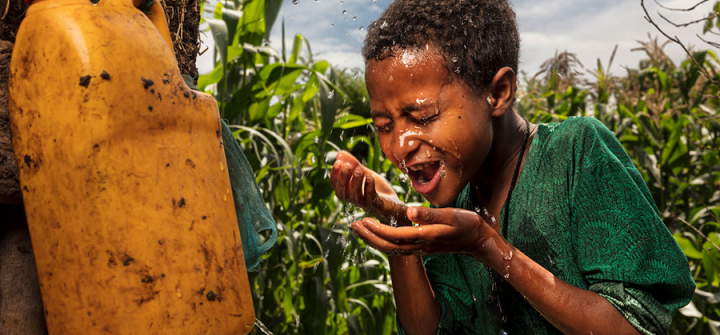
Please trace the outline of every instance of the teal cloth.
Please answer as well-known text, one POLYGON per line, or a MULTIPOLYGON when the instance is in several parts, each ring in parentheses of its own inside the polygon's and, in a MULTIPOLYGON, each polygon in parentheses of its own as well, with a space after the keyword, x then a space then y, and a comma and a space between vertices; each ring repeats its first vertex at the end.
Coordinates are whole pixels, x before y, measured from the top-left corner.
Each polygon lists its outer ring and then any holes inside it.
MULTIPOLYGON (((226 122, 222 119, 222 138, 231 186, 241 238, 246 266, 249 272, 255 270, 260 263, 263 255, 277 242, 277 231, 276 224, 270 212, 265 204, 260 190, 256 182, 253 169, 226 122), (269 233, 269 238, 262 237, 264 232, 269 233)), ((184 74, 183 79, 190 88, 197 90, 192 77, 184 74)))
POLYGON ((259 188, 255 180, 254 172, 232 132, 225 121, 222 121, 222 134, 231 185, 243 247, 245 261, 248 271, 252 271, 259 265, 263 255, 277 242, 277 231, 276 224, 270 212, 266 206, 259 188), (266 231, 269 232, 269 237, 265 238, 260 234, 266 231))
MULTIPOLYGON (((605 298, 642 334, 667 334, 675 311, 689 302, 695 287, 686 258, 663 223, 643 178, 612 132, 595 118, 572 118, 558 124, 541 124, 529 150, 525 165, 511 198, 507 239, 519 250, 569 284, 598 293, 605 298)), ((488 268, 471 256, 447 254, 424 257, 424 265, 441 307, 441 315, 438 334, 499 334, 502 326, 489 312, 486 301, 490 289, 491 281, 488 268)), ((508 334, 561 334, 546 320, 516 291, 503 281, 509 324, 508 334)), ((472 210, 480 205, 468 185, 450 207, 472 210)), ((404 333, 398 321, 400 333, 404 333)))

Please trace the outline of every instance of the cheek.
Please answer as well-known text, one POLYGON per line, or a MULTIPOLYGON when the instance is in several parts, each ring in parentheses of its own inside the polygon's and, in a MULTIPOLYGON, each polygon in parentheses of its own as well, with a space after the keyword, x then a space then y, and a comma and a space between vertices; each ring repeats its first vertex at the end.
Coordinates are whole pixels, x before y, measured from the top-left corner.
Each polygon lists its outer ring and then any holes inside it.
POLYGON ((390 159, 393 164, 395 164, 394 157, 392 149, 391 140, 391 135, 386 133, 379 133, 378 135, 378 139, 380 143, 380 147, 386 158, 390 159))

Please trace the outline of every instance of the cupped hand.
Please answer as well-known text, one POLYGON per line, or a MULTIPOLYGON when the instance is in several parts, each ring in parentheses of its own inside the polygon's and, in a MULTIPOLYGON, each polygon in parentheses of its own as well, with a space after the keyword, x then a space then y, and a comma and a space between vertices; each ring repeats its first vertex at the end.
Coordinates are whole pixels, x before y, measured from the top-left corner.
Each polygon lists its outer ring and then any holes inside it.
POLYGON ((388 224, 393 217, 400 225, 410 225, 405 214, 407 207, 397 196, 387 181, 378 174, 362 165, 353 155, 345 151, 340 151, 330 173, 332 187, 340 200, 349 202, 365 210, 370 215, 375 217, 388 224))
POLYGON ((412 207, 407 210, 408 219, 418 224, 417 226, 401 227, 390 227, 379 223, 371 218, 366 218, 361 221, 357 221, 352 224, 353 233, 375 248, 388 254, 437 254, 460 253, 470 254, 484 262, 496 247, 504 241, 497 232, 496 228, 489 225, 476 212, 453 208, 436 208, 412 207))

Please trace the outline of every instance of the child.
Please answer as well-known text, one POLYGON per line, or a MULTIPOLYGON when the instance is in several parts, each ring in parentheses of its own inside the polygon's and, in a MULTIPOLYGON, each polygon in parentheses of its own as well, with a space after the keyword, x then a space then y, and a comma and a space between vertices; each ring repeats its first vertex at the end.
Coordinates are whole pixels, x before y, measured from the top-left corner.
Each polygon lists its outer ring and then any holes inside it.
POLYGON ((505 0, 395 0, 369 30, 363 51, 372 117, 384 154, 397 166, 407 172, 415 190, 423 195, 435 208, 406 207, 385 181, 346 152, 339 153, 330 177, 338 198, 358 205, 384 223, 399 222, 396 228, 368 218, 352 223, 353 232, 370 245, 389 254, 400 334, 667 334, 674 310, 688 303, 695 287, 686 259, 661 219, 643 179, 613 134, 594 118, 572 118, 560 124, 530 124, 513 110, 519 47, 515 15, 505 0))

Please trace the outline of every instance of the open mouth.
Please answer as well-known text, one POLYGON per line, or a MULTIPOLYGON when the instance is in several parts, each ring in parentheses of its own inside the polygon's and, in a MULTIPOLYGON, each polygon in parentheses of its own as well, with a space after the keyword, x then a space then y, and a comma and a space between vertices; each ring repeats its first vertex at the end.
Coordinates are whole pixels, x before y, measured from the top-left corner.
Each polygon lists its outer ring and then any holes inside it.
POLYGON ((435 162, 418 163, 407 167, 409 176, 416 191, 422 194, 428 194, 435 190, 439 183, 442 170, 441 165, 439 161, 433 161, 435 162))

